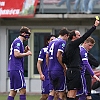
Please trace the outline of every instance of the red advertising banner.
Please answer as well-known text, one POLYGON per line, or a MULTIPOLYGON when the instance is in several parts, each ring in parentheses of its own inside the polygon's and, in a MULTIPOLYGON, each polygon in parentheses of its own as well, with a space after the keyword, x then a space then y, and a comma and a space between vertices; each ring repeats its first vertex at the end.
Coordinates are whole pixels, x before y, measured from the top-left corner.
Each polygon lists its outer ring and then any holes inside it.
POLYGON ((38 0, 0 0, 0 16, 1 18, 8 17, 8 18, 11 17, 17 17, 15 18, 20 17, 24 17, 28 18, 29 16, 29 18, 34 16, 35 12, 38 2, 38 0))

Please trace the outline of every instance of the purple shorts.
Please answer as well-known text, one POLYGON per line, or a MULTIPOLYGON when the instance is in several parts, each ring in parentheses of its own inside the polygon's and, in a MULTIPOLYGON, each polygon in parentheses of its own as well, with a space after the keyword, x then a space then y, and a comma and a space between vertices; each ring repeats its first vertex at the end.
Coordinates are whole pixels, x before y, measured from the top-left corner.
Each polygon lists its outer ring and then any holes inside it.
POLYGON ((61 71, 51 71, 49 72, 50 84, 50 90, 54 90, 53 89, 57 91, 64 91, 66 89, 65 86, 65 77, 63 72, 61 71))
POLYGON ((18 70, 14 70, 9 72, 10 82, 10 89, 12 90, 16 90, 14 91, 19 90, 23 88, 26 88, 26 85, 24 77, 24 73, 22 71, 18 70))
POLYGON ((49 79, 47 80, 42 81, 41 86, 42 90, 42 94, 49 94, 49 81, 50 83, 49 79))
POLYGON ((82 82, 82 88, 81 89, 77 91, 77 96, 85 94, 86 96, 88 92, 87 89, 86 80, 84 74, 81 74, 82 82))

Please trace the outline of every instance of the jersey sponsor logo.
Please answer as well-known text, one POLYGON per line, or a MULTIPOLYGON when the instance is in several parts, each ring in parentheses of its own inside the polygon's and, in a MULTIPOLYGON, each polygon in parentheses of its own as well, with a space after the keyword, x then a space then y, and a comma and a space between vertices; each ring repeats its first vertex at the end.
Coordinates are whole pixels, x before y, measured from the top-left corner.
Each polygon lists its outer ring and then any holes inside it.
POLYGON ((17 43, 17 46, 20 46, 20 43, 17 43))

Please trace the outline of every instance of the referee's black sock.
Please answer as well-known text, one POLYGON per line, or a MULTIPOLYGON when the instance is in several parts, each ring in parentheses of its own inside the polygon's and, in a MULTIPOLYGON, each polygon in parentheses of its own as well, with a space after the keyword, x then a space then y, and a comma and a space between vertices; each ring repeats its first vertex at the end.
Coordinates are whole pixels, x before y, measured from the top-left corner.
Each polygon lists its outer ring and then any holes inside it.
POLYGON ((75 100, 75 98, 71 98, 67 97, 67 100, 75 100))

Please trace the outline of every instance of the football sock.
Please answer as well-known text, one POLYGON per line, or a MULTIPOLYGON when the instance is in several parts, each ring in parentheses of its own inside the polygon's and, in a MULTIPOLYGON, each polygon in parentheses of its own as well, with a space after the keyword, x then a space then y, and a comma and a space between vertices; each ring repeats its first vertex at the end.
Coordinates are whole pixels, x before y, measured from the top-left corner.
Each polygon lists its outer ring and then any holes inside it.
POLYGON ((10 96, 8 96, 7 100, 14 100, 14 97, 10 96))
POLYGON ((48 98, 48 100, 53 100, 54 96, 49 95, 48 98))
POLYGON ((26 95, 20 95, 20 100, 26 100, 26 95))
POLYGON ((80 98, 77 100, 86 100, 86 95, 82 95, 78 97, 80 98))

